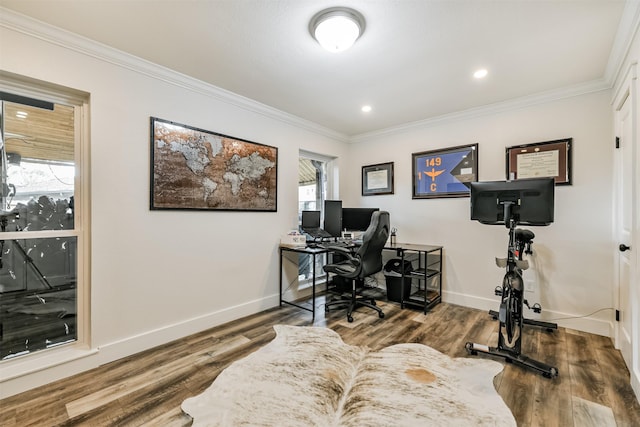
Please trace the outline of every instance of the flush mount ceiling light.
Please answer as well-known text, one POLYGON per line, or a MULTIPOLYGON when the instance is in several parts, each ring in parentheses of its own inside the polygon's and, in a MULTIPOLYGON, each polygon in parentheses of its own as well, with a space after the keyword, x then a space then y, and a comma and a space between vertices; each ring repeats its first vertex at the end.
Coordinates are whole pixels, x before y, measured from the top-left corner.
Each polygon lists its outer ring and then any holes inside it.
POLYGON ((473 74, 476 79, 481 79, 487 76, 488 72, 486 69, 478 69, 478 70, 473 73, 475 74, 473 74))
POLYGON ((362 34, 365 28, 365 21, 363 15, 351 8, 339 7, 333 7, 320 11, 314 15, 309 24, 309 30, 311 34, 319 43, 322 47, 331 52, 341 52, 351 47, 354 43, 362 34))

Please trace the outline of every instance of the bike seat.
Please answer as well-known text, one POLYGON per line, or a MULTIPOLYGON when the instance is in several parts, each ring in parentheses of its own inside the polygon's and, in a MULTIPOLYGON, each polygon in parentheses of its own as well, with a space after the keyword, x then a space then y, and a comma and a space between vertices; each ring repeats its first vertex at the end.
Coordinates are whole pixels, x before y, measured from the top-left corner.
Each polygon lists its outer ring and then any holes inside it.
POLYGON ((515 236, 516 240, 526 243, 529 243, 534 239, 535 235, 532 231, 525 229, 516 229, 515 232, 515 236))

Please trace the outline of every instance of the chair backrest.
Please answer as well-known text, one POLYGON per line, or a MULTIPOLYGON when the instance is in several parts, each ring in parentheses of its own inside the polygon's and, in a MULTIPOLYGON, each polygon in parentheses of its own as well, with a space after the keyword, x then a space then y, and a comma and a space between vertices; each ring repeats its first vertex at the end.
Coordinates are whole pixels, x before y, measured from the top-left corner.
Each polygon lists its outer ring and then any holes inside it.
POLYGON ((360 258, 361 266, 358 277, 362 278, 381 271, 383 267, 382 256, 382 252, 388 238, 390 229, 390 224, 389 213, 385 211, 375 211, 372 215, 371 221, 369 226, 362 237, 362 244, 356 253, 356 257, 360 258))

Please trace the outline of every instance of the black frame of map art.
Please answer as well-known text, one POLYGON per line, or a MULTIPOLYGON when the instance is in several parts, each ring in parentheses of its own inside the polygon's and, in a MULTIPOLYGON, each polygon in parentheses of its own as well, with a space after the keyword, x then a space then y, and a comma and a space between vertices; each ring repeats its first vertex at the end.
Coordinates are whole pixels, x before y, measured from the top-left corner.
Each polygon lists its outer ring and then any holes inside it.
POLYGON ((150 173, 150 210, 207 210, 273 212, 277 212, 277 164, 278 148, 162 119, 150 117, 151 168, 150 173))
POLYGON ((478 143, 474 144, 421 152, 412 154, 413 199, 420 199, 454 197, 470 197, 470 182, 478 182, 478 143))

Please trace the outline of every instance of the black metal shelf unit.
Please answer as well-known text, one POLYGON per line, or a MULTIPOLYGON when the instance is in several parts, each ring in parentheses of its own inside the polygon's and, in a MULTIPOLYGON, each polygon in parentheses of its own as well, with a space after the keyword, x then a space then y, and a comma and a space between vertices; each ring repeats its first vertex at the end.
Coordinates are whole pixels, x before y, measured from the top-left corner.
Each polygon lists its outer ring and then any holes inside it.
POLYGON ((419 265, 405 276, 411 278, 411 290, 408 296, 403 295, 401 307, 409 306, 422 308, 425 313, 437 304, 441 302, 442 290, 442 273, 443 251, 442 246, 424 245, 404 245, 401 255, 403 264, 406 256, 413 253, 417 257, 411 261, 419 265))

